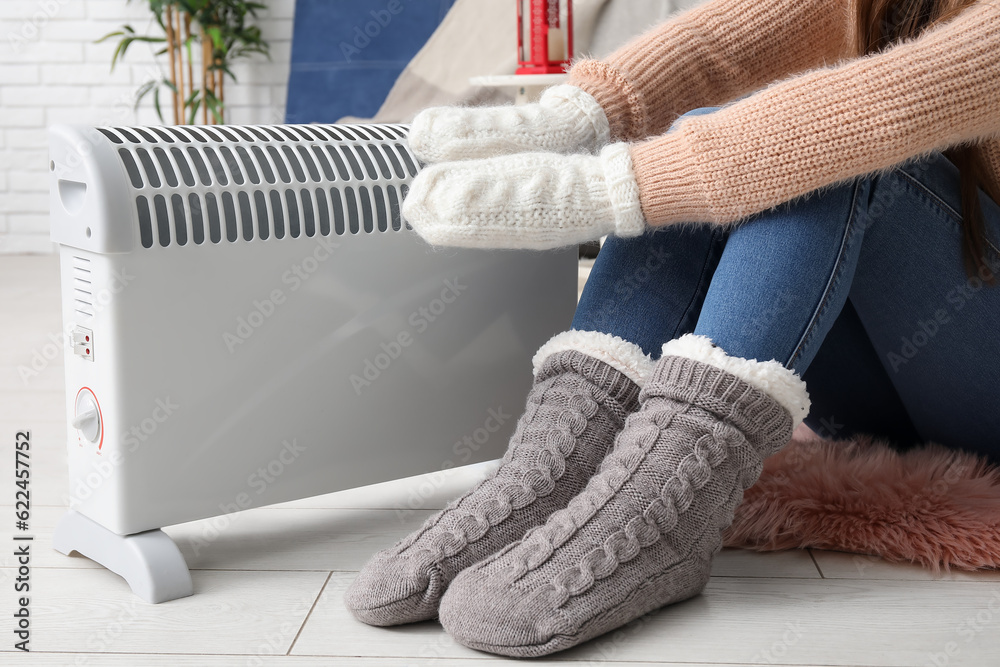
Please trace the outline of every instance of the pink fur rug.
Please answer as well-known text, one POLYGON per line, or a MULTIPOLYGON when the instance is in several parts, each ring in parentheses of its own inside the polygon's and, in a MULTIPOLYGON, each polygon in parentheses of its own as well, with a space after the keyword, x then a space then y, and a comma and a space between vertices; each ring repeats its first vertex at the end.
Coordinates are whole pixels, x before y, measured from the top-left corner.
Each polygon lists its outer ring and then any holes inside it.
POLYGON ((725 537, 725 545, 760 551, 811 547, 879 556, 887 561, 919 563, 935 571, 952 568, 967 570, 1000 567, 1000 468, 973 454, 959 453, 932 443, 902 454, 871 438, 834 442, 820 439, 802 425, 789 445, 766 461, 761 478, 746 494, 725 537))

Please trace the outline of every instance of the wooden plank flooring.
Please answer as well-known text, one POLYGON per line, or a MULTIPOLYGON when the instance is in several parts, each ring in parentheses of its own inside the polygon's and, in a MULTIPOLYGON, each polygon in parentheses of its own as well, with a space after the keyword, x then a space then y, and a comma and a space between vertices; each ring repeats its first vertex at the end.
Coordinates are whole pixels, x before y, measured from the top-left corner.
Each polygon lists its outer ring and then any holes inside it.
MULTIPOLYGON (((136 601, 123 580, 83 558, 63 556, 51 549, 51 532, 64 509, 68 482, 64 454, 62 358, 48 347, 60 331, 57 260, 54 256, 0 256, 0 481, 0 542, 0 665, 85 665, 115 667, 222 667, 251 665, 301 667, 451 666, 509 662, 456 645, 435 621, 394 629, 377 629, 355 622, 341 603, 345 589, 370 554, 406 534, 446 501, 480 479, 492 464, 371 486, 241 513, 222 531, 213 530, 210 519, 167 528, 192 568, 196 595, 157 606, 136 601), (34 431, 35 556, 32 570, 33 654, 14 652, 11 638, 15 571, 11 543, 13 435, 24 427, 34 431), (420 503, 413 504, 414 489, 420 488, 420 503)), ((765 664, 795 666, 988 667, 1000 664, 1000 572, 935 574, 915 566, 889 564, 867 556, 817 551, 795 551, 767 554, 726 550, 717 558, 708 590, 693 600, 658 611, 620 631, 549 659, 560 664, 714 667, 765 664)))

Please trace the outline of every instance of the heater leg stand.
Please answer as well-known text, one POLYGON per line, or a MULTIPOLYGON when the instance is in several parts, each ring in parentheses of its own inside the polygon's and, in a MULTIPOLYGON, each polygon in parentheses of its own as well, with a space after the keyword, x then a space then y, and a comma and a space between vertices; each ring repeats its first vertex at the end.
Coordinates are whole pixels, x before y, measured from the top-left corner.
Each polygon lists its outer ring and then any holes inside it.
POLYGON ((85 516, 73 510, 68 510, 59 521, 53 535, 53 545, 56 550, 66 555, 76 551, 123 577, 136 595, 147 602, 154 604, 193 595, 193 585, 187 565, 179 549, 169 536, 157 529, 124 536, 116 534, 85 516))

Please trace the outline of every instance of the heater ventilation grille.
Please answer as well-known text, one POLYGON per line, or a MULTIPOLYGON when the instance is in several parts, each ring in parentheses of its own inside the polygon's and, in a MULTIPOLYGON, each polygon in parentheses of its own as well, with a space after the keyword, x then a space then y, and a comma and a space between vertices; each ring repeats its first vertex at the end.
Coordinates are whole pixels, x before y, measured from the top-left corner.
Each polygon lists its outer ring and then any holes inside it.
POLYGON ((284 126, 196 126, 98 129, 114 144, 134 193, 140 243, 144 248, 213 243, 400 231, 405 225, 399 210, 409 182, 418 170, 417 161, 405 145, 406 127, 391 125, 292 125, 284 126))
POLYGON ((192 192, 185 197, 180 194, 139 195, 136 199, 141 246, 145 247, 212 243, 291 238, 400 231, 404 225, 400 212, 401 203, 408 189, 406 184, 347 187, 260 190, 223 191, 220 196, 210 192, 203 195, 192 192))
POLYGON ((83 322, 90 321, 94 316, 94 304, 91 260, 77 256, 72 256, 73 291, 73 306, 76 314, 83 322))

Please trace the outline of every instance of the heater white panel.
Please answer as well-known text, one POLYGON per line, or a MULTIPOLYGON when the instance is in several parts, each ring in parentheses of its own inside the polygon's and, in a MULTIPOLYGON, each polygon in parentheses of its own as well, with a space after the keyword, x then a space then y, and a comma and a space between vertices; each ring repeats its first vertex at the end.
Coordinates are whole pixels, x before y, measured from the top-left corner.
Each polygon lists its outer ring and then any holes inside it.
MULTIPOLYGON (((112 534, 126 536, 177 523, 495 458, 503 452, 531 383, 531 355, 550 336, 570 326, 576 295, 576 249, 542 253, 431 248, 406 226, 398 211, 407 185, 420 166, 406 147, 403 126, 277 126, 192 128, 52 128, 52 237, 60 245, 64 322, 71 339, 65 351, 72 509, 112 534)), ((75 531, 86 531, 90 523, 74 521, 75 531)))

